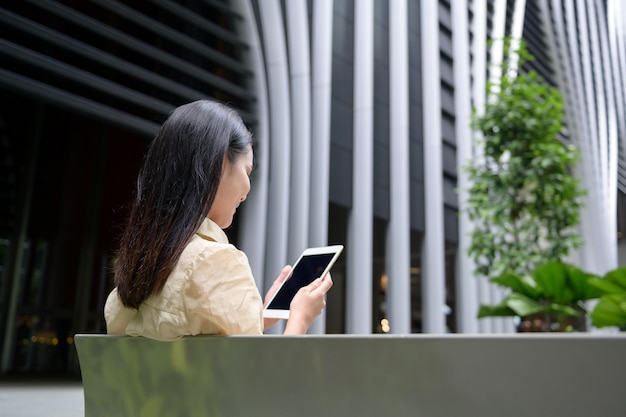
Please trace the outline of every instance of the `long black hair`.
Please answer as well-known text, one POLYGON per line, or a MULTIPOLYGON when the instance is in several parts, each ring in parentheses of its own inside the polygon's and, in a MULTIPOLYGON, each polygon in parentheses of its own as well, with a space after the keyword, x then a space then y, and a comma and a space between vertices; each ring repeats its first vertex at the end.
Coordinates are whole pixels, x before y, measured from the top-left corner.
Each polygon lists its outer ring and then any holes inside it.
POLYGON ((114 268, 114 281, 123 304, 136 309, 150 295, 160 292, 179 258, 184 248, 209 212, 215 198, 221 177, 224 158, 232 162, 240 155, 249 152, 251 148, 251 134, 237 113, 226 105, 206 100, 199 100, 176 108, 164 123, 150 145, 138 177, 136 193, 120 243, 114 268))

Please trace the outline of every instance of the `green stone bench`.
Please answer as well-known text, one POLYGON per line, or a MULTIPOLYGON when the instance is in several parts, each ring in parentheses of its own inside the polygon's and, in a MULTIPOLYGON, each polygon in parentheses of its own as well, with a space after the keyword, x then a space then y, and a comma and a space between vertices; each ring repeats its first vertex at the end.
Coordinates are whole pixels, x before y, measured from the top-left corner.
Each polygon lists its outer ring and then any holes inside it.
POLYGON ((85 416, 90 417, 222 416, 227 417, 369 417, 452 417, 553 417, 626 416, 626 335, 577 334, 471 335, 356 335, 228 337, 209 336, 187 337, 174 342, 162 342, 136 337, 79 334, 75 336, 84 390, 85 416))

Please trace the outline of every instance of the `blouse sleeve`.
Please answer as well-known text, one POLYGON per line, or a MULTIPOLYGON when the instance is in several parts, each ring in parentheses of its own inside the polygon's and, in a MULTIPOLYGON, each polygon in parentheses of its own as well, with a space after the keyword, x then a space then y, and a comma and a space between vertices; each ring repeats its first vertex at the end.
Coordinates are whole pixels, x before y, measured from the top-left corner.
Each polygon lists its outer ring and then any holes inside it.
POLYGON ((117 288, 114 288, 107 298, 104 309, 104 313, 107 331, 107 334, 119 335, 123 335, 126 333, 126 329, 129 323, 137 314, 137 310, 125 307, 122 303, 118 294, 117 288))
POLYGON ((245 254, 231 245, 226 245, 215 251, 205 251, 199 254, 192 268, 184 294, 185 309, 189 322, 191 334, 250 335, 262 335, 263 324, 262 311, 263 306, 260 294, 253 278, 249 263, 245 254))

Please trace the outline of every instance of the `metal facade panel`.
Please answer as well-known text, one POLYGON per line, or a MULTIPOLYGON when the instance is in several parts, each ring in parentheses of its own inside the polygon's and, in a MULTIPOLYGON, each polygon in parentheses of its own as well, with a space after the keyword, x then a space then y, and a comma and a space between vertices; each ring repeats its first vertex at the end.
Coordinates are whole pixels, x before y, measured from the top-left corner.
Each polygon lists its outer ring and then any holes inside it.
POLYGON ((201 98, 211 98, 234 104, 251 125, 255 122, 250 109, 256 98, 245 86, 253 75, 242 59, 248 47, 235 30, 234 20, 242 18, 230 11, 227 3, 183 5, 168 1, 135 3, 132 7, 115 1, 77 2, 48 1, 44 2, 5 2, 0 10, 0 24, 4 30, 0 49, 3 59, 2 87, 7 89, 151 136, 155 133, 160 120, 178 105, 201 98))

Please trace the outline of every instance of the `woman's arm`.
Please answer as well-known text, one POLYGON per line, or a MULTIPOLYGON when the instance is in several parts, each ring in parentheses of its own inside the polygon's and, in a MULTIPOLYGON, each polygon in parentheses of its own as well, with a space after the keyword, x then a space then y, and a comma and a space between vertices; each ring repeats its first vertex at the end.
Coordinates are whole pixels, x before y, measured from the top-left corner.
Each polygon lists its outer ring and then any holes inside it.
MULTIPOLYGON (((279 275, 270 288, 267 293, 264 299, 264 308, 271 301, 273 297, 276 292, 281 286, 285 280, 289 275, 292 269, 290 265, 286 265, 282 270, 279 275)), ((264 318, 264 331, 270 328, 275 325, 278 321, 278 319, 264 318)))

